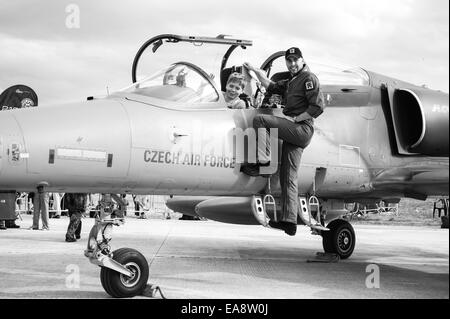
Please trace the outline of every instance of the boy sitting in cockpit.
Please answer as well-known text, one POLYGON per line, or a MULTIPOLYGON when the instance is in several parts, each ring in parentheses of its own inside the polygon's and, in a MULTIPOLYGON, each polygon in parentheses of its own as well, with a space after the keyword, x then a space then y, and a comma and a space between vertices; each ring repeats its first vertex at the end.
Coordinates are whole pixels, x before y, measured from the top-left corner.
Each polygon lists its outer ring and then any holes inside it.
POLYGON ((243 93, 246 83, 244 75, 237 72, 233 72, 229 77, 227 81, 226 88, 226 92, 223 92, 224 97, 227 104, 228 108, 235 109, 242 109, 246 108, 246 104, 239 96, 243 93))

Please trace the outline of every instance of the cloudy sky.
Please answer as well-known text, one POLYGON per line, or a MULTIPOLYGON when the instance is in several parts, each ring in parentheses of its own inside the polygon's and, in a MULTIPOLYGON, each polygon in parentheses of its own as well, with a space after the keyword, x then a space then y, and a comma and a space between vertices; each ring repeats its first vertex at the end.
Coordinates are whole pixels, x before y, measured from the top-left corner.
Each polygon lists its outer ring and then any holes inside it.
POLYGON ((131 66, 135 53, 146 40, 158 34, 167 33, 190 35, 213 36, 224 34, 251 40, 260 55, 260 61, 251 61, 258 65, 270 54, 294 45, 301 48, 306 59, 313 57, 314 61, 359 66, 369 70, 419 85, 426 85, 431 88, 449 92, 449 0, 443 0, 225 0, 166 0, 162 1, 148 0, 105 1, 79 0, 63 1, 39 0, 0 0, 0 91, 14 84, 30 85, 37 92, 41 105, 83 100, 90 95, 104 95, 107 87, 114 91, 131 84, 131 66), (75 4, 79 9, 79 28, 68 28, 66 23, 73 12, 71 4, 75 4))

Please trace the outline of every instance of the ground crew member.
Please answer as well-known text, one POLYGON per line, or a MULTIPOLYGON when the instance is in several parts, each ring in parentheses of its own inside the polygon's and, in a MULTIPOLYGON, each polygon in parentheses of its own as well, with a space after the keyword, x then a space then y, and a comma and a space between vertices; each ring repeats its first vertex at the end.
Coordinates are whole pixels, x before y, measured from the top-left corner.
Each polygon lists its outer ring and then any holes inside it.
POLYGON ((87 193, 68 193, 64 196, 66 196, 66 207, 70 220, 66 234, 65 242, 75 242, 76 240, 81 238, 81 232, 82 220, 81 222, 82 214, 86 211, 87 205, 87 193))
POLYGON ((120 198, 122 202, 123 203, 118 203, 119 216, 117 217, 121 218, 125 217, 127 214, 127 210, 128 202, 126 198, 126 194, 122 194, 121 193, 120 198))
POLYGON ((55 211, 53 218, 57 219, 60 218, 61 218, 61 199, 64 195, 64 193, 62 193, 62 197, 60 193, 54 192, 56 193, 52 193, 53 199, 53 203, 52 207, 55 211))
POLYGON ((33 223, 30 229, 37 230, 39 229, 39 219, 41 216, 42 222, 42 230, 49 230, 49 195, 44 189, 44 185, 39 185, 35 194, 33 198, 33 204, 34 208, 33 215, 33 223))
MULTIPOLYGON (((286 65, 291 74, 289 79, 276 82, 269 80, 263 70, 257 69, 248 63, 244 63, 244 67, 256 74, 259 80, 269 93, 282 94, 285 98, 286 103, 283 113, 284 117, 262 114, 255 116, 253 123, 254 128, 278 129, 278 137, 283 141, 280 171, 281 199, 281 217, 279 222, 270 221, 269 225, 274 228, 282 229, 289 235, 295 235, 297 226, 298 200, 298 178, 297 174, 300 164, 301 156, 304 148, 308 146, 314 133, 313 120, 321 114, 324 108, 323 98, 317 76, 311 72, 303 59, 302 53, 298 47, 292 47, 285 52, 285 59, 286 65)), ((259 172, 259 164, 247 164, 242 166, 241 171, 252 176, 257 176, 259 172)))
POLYGON ((145 211, 147 199, 145 195, 134 195, 133 198, 135 205, 135 215, 140 217, 138 218, 140 219, 146 219, 147 217, 145 213, 145 211))

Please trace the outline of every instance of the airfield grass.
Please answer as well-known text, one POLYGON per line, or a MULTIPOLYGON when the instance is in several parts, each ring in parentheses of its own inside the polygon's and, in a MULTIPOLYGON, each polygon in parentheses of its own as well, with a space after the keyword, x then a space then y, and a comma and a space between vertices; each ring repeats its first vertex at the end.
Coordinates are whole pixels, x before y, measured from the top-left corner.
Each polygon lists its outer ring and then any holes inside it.
POLYGON ((433 216, 433 205, 437 198, 430 198, 424 201, 412 199, 402 199, 399 204, 397 213, 391 212, 386 212, 376 213, 370 212, 363 215, 354 216, 351 218, 351 222, 357 224, 376 224, 391 225, 430 226, 441 226, 442 222, 436 210, 434 219, 433 216))

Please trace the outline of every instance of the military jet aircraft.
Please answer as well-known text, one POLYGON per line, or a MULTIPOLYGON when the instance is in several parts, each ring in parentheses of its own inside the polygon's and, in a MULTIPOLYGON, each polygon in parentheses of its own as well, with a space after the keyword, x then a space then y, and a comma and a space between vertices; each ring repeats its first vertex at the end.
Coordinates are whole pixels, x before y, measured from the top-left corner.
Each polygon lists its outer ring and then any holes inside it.
MULTIPOLYGON (((269 97, 250 74, 245 73, 249 83, 241 97, 246 103, 246 109, 228 109, 223 94, 227 77, 233 71, 243 72, 241 65, 251 58, 253 41, 232 38, 225 36, 203 37, 166 34, 151 38, 138 50, 132 66, 132 86, 104 97, 89 97, 84 102, 52 106, 0 111, 0 189, 2 202, 6 204, 17 191, 33 191, 37 185, 44 185, 48 191, 57 192, 125 193, 173 195, 166 205, 182 213, 228 223, 266 225, 269 219, 276 219, 280 193, 277 171, 281 144, 271 143, 270 165, 261 170, 261 176, 252 177, 240 172, 240 164, 252 161, 256 155, 256 134, 252 127, 252 119, 258 113, 282 115, 283 99, 269 97)), ((315 122, 315 134, 311 143, 304 151, 298 180, 301 208, 298 222, 311 228, 313 234, 322 236, 324 250, 344 258, 351 257, 357 239, 351 224, 342 218, 348 203, 374 203, 381 200, 394 203, 405 197, 425 200, 430 195, 449 196, 448 94, 397 80, 359 68, 340 68, 308 63, 312 70, 319 78, 326 103, 326 110, 315 122), (319 220, 323 228, 313 228, 310 219, 319 220)), ((91 230, 85 255, 95 264, 101 267, 101 282, 106 292, 115 297, 135 296, 144 290, 149 274, 148 263, 142 254, 130 247, 112 251, 110 245, 112 225, 121 225, 125 221, 122 217, 101 216, 91 230)), ((274 81, 286 77, 283 51, 277 51, 265 59, 261 66, 274 81)))

